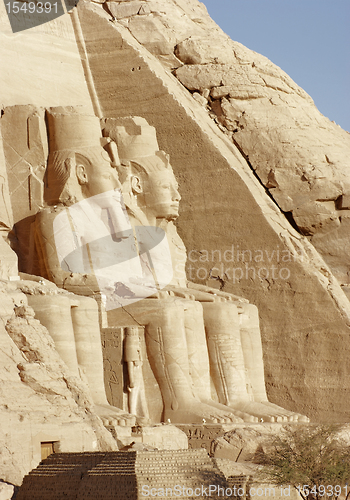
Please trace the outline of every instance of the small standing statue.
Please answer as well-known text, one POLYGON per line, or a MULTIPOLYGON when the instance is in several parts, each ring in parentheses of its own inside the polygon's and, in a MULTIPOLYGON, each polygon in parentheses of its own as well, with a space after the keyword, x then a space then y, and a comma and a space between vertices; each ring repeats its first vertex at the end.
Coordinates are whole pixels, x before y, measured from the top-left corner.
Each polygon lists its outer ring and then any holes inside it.
POLYGON ((138 326, 130 326, 125 329, 124 359, 127 365, 128 381, 127 390, 128 388, 128 401, 129 411, 133 414, 138 414, 138 423, 144 423, 149 420, 149 415, 146 401, 143 378, 142 371, 142 362, 141 345, 138 326))

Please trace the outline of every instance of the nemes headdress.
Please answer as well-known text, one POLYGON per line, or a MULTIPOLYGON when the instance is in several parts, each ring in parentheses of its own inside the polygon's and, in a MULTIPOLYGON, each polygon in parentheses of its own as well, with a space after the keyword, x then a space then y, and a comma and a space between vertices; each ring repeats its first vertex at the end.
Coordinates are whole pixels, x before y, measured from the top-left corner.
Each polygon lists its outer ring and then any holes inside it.
POLYGON ((99 118, 95 116, 82 114, 77 111, 76 108, 71 108, 70 113, 63 108, 52 108, 47 113, 47 117, 49 137, 49 150, 50 154, 59 151, 67 150, 72 151, 80 150, 86 148, 97 147, 101 147, 101 141, 102 135, 99 118))
POLYGON ((170 167, 169 162, 169 157, 164 152, 160 151, 156 135, 156 131, 154 127, 150 126, 144 118, 140 117, 128 117, 124 118, 110 118, 103 120, 102 129, 103 127, 103 135, 113 140, 117 146, 120 159, 123 165, 130 162, 134 162, 142 166, 146 172, 157 171, 170 167))
POLYGON ((47 113, 47 121, 49 141, 49 154, 45 186, 45 199, 50 204, 61 202, 65 203, 70 196, 68 187, 64 193, 72 171, 71 167, 74 163, 75 155, 79 154, 85 157, 89 160, 99 160, 102 156, 113 164, 119 164, 118 152, 116 146, 113 147, 109 140, 102 137, 100 122, 98 117, 91 115, 83 114, 76 108, 67 108, 60 107, 56 108, 51 108, 47 113))
POLYGON ((147 218, 139 209, 133 195, 131 185, 132 174, 148 175, 153 172, 165 171, 163 169, 171 169, 168 155, 159 149, 155 128, 149 125, 145 119, 141 117, 127 117, 125 118, 110 118, 102 120, 103 135, 109 138, 116 143, 121 163, 121 165, 118 169, 125 204, 132 213, 137 214, 137 218, 146 225, 148 224, 147 218))

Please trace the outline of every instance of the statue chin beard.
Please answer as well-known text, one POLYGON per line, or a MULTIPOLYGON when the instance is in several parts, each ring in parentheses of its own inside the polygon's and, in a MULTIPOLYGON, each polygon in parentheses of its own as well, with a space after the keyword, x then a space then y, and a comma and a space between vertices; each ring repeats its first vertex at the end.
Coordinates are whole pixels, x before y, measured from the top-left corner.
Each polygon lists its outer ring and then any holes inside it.
POLYGON ((170 215, 169 215, 164 219, 168 222, 173 222, 178 218, 178 214, 174 215, 176 214, 172 214, 170 215))
POLYGON ((165 212, 167 212, 167 214, 164 214, 165 210, 164 209, 163 214, 159 215, 156 215, 156 220, 160 222, 163 220, 166 220, 167 222, 171 222, 175 221, 178 217, 179 216, 178 207, 173 207, 173 206, 165 212))

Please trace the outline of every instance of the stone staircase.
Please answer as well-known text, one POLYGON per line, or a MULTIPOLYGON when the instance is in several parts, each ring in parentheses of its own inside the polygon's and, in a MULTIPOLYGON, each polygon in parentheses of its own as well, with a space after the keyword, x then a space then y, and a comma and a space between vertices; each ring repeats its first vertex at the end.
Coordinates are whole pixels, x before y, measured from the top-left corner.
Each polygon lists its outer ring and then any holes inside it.
MULTIPOLYGON (((192 499, 205 498, 206 494, 202 495, 203 488, 209 498, 209 486, 213 485, 224 489, 229 488, 225 478, 214 462, 202 448, 197 450, 159 451, 128 451, 88 453, 63 453, 51 455, 25 477, 16 500, 135 500, 147 497, 155 497, 159 496, 192 499)), ((220 497, 212 490, 210 498, 226 499, 221 489, 220 497)))

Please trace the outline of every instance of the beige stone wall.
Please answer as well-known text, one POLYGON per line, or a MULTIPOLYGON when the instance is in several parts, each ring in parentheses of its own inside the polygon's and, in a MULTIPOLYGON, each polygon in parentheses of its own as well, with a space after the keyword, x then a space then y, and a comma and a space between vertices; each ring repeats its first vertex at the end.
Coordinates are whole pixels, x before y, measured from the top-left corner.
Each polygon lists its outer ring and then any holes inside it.
MULTIPOLYGON (((82 451, 112 450, 117 447, 110 434, 95 416, 87 387, 78 379, 72 376, 54 348, 53 342, 46 329, 36 320, 26 318, 14 313, 14 302, 19 310, 26 301, 26 296, 17 289, 20 284, 6 284, 2 282, 0 286, 0 390, 2 404, 0 411, 1 432, 0 430, 1 455, 0 468, 1 479, 19 486, 24 475, 37 465, 41 459, 41 442, 57 442, 59 451, 82 451)), ((31 285, 28 281, 25 286, 28 291, 31 285)))
POLYGON ((0 279, 8 279, 12 276, 17 276, 17 258, 10 248, 8 242, 8 233, 13 224, 13 213, 10 198, 7 173, 1 133, 0 134, 0 191, 2 195, 0 198, 0 279))
MULTIPOLYGON (((308 415, 313 419, 345 421, 349 419, 348 399, 350 383, 348 371, 350 317, 349 304, 327 266, 305 239, 291 227, 254 176, 242 154, 218 127, 196 95, 197 102, 169 70, 182 64, 170 51, 188 36, 188 28, 200 37, 206 33, 205 23, 212 29, 217 30, 198 2, 177 1, 177 7, 171 3, 174 14, 169 26, 156 41, 151 37, 153 22, 160 26, 153 14, 112 24, 111 17, 98 6, 86 7, 79 2, 80 18, 95 89, 103 115, 109 117, 135 115, 143 116, 156 128, 161 148, 170 154, 183 199, 178 227, 193 261, 188 261, 188 274, 192 272, 194 281, 204 282, 244 296, 259 307, 262 331, 267 388, 270 399, 284 407, 308 415), (253 253, 263 251, 264 262, 253 262, 255 277, 251 271, 239 281, 234 282, 231 268, 245 268, 242 262, 222 262, 224 253, 233 247, 253 253), (258 270, 275 265, 277 278, 258 276, 258 270), (178 20, 180 7, 188 18, 182 26, 178 20), (282 261, 282 251, 290 252, 291 262, 282 261)), ((94 449, 95 435, 90 421, 86 422, 60 372, 56 378, 35 371, 37 363, 27 363, 25 355, 1 328, 1 361, 2 399, 7 405, 1 411, 0 420, 3 424, 2 446, 6 450, 1 467, 3 478, 15 483, 39 460, 37 445, 42 438, 62 441, 63 450, 94 449), (17 368, 25 362, 26 370, 17 368)), ((0 83, 1 107, 24 104, 46 107, 61 105, 84 105, 89 111, 93 109, 82 62, 69 14, 47 24, 16 35, 11 34, 3 4, 0 4, 0 52, 1 62, 0 83)), ((0 205, 0 220, 7 234, 13 215, 8 207, 7 181, 4 171, 3 153, 0 149, 0 175, 3 179, 5 204, 0 205)), ((1 264, 5 278, 17 273, 11 252, 3 245, 1 258, 10 261, 10 270, 1 264)), ((156 13, 162 10, 161 2, 148 2, 156 13)), ((2 305, 8 300, 9 290, 4 289, 1 296, 2 305)), ((9 313, 1 310, 1 326, 6 323, 9 313)))
MULTIPOLYGON (((268 394, 271 400, 286 408, 308 415, 313 419, 345 421, 349 418, 344 396, 350 383, 347 372, 349 321, 349 304, 326 265, 304 238, 294 230, 267 196, 240 153, 212 121, 208 114, 161 63, 146 50, 121 23, 112 23, 100 7, 95 6, 85 7, 80 1, 79 12, 95 86, 103 115, 112 116, 142 115, 157 129, 160 147, 170 153, 174 170, 179 182, 182 199, 178 228, 188 250, 197 262, 193 263, 194 268, 204 267, 208 277, 211 270, 220 280, 207 279, 209 284, 223 285, 225 290, 243 295, 259 307, 263 339, 264 357, 268 394), (262 267, 272 267, 265 252, 277 268, 276 274, 287 267, 290 274, 289 279, 254 276, 235 283, 221 271, 218 252, 210 262, 200 263, 199 258, 204 251, 230 250, 233 246, 254 252, 260 250, 264 252, 264 263, 253 263, 256 272, 262 267), (277 261, 277 251, 288 251, 302 256, 287 263, 277 261)), ((282 276, 287 276, 287 271, 282 271, 282 276)), ((200 281, 195 273, 195 281, 200 281)))
POLYGON ((5 4, 0 4, 0 57, 2 70, 0 74, 0 107, 23 104, 33 104, 39 106, 83 105, 92 111, 92 107, 87 87, 83 69, 70 15, 64 15, 49 23, 14 34, 12 33, 5 9, 5 4))
MULTIPOLYGON (((12 206, 16 214, 15 221, 30 215, 27 192, 18 193, 17 203, 10 203, 10 193, 14 199, 19 184, 25 184, 27 189, 30 166, 42 171, 43 160, 33 146, 37 129, 29 115, 38 117, 37 106, 80 105, 85 107, 88 112, 94 112, 87 87, 82 64, 70 16, 66 15, 48 24, 19 33, 12 34, 5 10, 5 5, 1 3, 0 8, 0 107, 2 111, 8 106, 33 104, 27 120, 24 115, 29 109, 28 105, 22 108, 22 121, 18 113, 9 112, 4 120, 0 136, 0 278, 6 280, 17 276, 17 258, 8 244, 7 234, 14 222, 12 206), (16 169, 9 188, 6 166, 16 169), (26 121, 34 134, 22 129, 26 121), (7 166, 5 160, 3 143, 6 139, 7 166)), ((14 484, 20 485, 23 477, 41 461, 40 441, 59 441, 61 451, 95 451, 99 449, 113 449, 116 443, 93 413, 86 390, 67 377, 66 368, 56 365, 55 369, 44 367, 41 360, 35 359, 35 347, 24 342, 23 349, 12 340, 5 328, 7 321, 14 316, 14 305, 12 299, 16 286, 2 283, 0 293, 0 370, 2 407, 0 413, 1 430, 0 437, 1 448, 0 477, 14 484), (76 402, 79 398, 87 404, 80 407, 76 402)), ((59 356, 53 348, 43 353, 47 365, 59 356)), ((32 331, 28 324, 22 324, 23 339, 30 339, 32 331)), ((39 350, 46 346, 36 340, 36 346, 39 350)))

